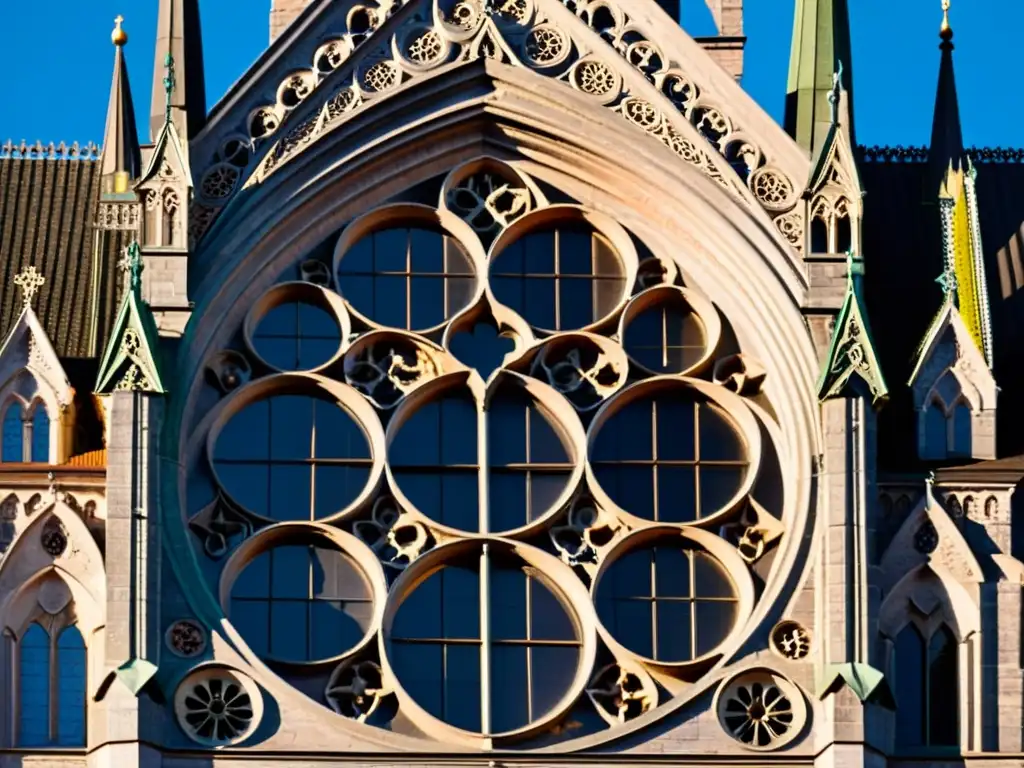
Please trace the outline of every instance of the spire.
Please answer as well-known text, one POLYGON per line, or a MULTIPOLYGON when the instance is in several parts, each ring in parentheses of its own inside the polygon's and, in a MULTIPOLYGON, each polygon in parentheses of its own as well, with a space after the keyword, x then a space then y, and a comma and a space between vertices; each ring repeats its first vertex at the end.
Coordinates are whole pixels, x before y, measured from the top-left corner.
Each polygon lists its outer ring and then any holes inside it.
POLYGON ((818 396, 820 401, 845 396, 850 383, 858 378, 866 386, 876 407, 888 400, 888 390, 875 351, 862 294, 864 268, 863 261, 850 250, 847 254, 848 274, 846 295, 841 309, 836 319, 830 346, 818 383, 818 396))
POLYGON ((123 194, 131 192, 131 182, 137 178, 141 170, 141 157, 133 103, 124 51, 129 37, 122 27, 123 17, 117 16, 111 38, 116 51, 103 146, 101 169, 103 194, 123 194))
MULTIPOLYGON (((829 95, 833 89, 833 77, 842 61, 851 69, 845 79, 850 101, 853 93, 851 42, 848 7, 848 0, 796 0, 796 6, 784 125, 788 133, 813 156, 818 153, 830 128, 831 114, 829 95)), ((846 121, 851 143, 855 145, 852 116, 846 121)))
POLYGON ((951 164, 954 170, 961 170, 964 151, 953 60, 953 30, 949 21, 950 0, 942 0, 943 18, 939 34, 941 58, 929 156, 929 168, 925 193, 927 200, 937 193, 951 164))
POLYGON ((170 97, 170 114, 183 141, 187 142, 199 132, 206 120, 206 101, 201 31, 198 0, 160 0, 150 120, 150 139, 155 141, 167 119, 168 111, 168 88, 166 83, 169 59, 175 68, 170 97))

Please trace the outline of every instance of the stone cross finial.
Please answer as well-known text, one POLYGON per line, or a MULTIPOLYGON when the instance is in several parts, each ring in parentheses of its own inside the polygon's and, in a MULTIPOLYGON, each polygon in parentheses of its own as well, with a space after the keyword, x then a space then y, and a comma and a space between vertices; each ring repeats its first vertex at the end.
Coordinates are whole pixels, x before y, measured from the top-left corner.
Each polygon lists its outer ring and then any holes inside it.
POLYGON ((837 124, 839 120, 839 103, 841 98, 843 70, 843 64, 841 60, 838 63, 837 70, 833 75, 833 79, 832 88, 828 95, 828 99, 831 110, 831 119, 833 124, 837 124))
POLYGON ((17 275, 13 281, 22 291, 23 302, 26 306, 30 305, 39 289, 45 282, 45 277, 37 271, 34 265, 30 266, 17 275))
POLYGON ((129 289, 134 290, 141 287, 141 277, 143 270, 141 254, 139 246, 137 241, 133 241, 130 245, 126 247, 124 253, 118 263, 118 268, 129 277, 129 289))
POLYGON ((170 123, 172 114, 172 95, 176 84, 174 66, 174 58, 169 51, 165 58, 166 75, 163 81, 166 94, 166 121, 170 123))
POLYGON ((941 286, 944 296, 948 299, 955 297, 957 289, 957 280, 955 272, 951 265, 947 265, 942 274, 934 281, 941 286))

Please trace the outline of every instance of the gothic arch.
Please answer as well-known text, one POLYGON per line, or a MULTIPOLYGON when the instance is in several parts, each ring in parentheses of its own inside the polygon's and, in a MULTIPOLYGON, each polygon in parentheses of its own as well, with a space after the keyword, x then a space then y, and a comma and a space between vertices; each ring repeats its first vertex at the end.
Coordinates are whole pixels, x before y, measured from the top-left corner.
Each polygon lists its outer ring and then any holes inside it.
POLYGON ((884 637, 895 638, 904 627, 913 620, 910 608, 926 618, 937 614, 953 632, 958 642, 962 643, 981 630, 980 610, 970 592, 942 565, 932 562, 920 565, 908 573, 888 592, 879 609, 879 631, 884 637))

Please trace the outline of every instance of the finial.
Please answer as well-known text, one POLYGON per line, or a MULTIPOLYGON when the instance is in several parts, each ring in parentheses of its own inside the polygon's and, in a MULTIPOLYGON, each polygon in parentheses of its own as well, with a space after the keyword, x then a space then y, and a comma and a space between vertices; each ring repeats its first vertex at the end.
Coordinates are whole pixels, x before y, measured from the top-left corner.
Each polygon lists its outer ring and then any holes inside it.
POLYGON ((856 277, 864 276, 864 266, 863 259, 854 254, 853 249, 851 248, 846 251, 848 279, 852 281, 856 277))
POLYGON ((940 285, 942 289, 944 297, 948 300, 952 300, 955 296, 957 291, 957 277, 951 265, 947 265, 942 274, 935 281, 940 285))
POLYGON ((843 63, 839 59, 837 69, 833 75, 832 88, 827 97, 831 108, 831 120, 833 125, 837 124, 839 119, 838 111, 842 90, 843 63))
POLYGON ((940 29, 940 38, 947 43, 953 39, 953 30, 950 24, 949 16, 949 12, 951 5, 951 0, 942 0, 943 20, 940 29))
POLYGON ((165 58, 165 63, 166 75, 163 80, 163 83, 166 94, 166 111, 165 116, 166 122, 170 122, 172 117, 172 95, 176 84, 174 68, 175 61, 172 55, 169 51, 165 58))
POLYGON ((112 32, 111 37, 112 43, 117 47, 122 47, 128 43, 128 33, 121 27, 124 20, 123 16, 119 15, 115 18, 115 28, 112 32))
POLYGON ((34 298, 39 289, 45 282, 45 277, 37 271, 35 265, 31 265, 17 275, 13 281, 22 291, 23 303, 27 306, 31 305, 34 298))
POLYGON ((118 268, 129 277, 129 286, 130 290, 135 290, 141 287, 141 276, 144 268, 142 262, 140 247, 137 241, 134 241, 126 247, 123 255, 118 264, 118 268))

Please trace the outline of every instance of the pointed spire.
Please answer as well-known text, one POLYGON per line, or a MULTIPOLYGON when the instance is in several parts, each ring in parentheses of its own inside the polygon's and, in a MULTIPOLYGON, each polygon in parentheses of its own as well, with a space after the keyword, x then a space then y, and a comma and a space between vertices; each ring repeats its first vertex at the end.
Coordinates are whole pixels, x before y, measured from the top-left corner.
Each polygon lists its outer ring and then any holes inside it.
POLYGON ((859 378, 870 393, 874 405, 879 406, 888 399, 888 389, 881 370, 871 334, 862 294, 864 267, 862 259, 851 251, 847 253, 848 276, 846 297, 835 323, 830 346, 818 383, 818 397, 820 401, 847 396, 849 383, 859 378))
POLYGON ((102 191, 103 195, 128 193, 131 189, 131 182, 137 178, 141 170, 141 155, 124 48, 128 41, 128 35, 122 27, 123 17, 117 16, 111 38, 116 51, 104 139, 101 165, 102 191))
POLYGON ((206 121, 206 99, 200 18, 197 0, 160 0, 150 120, 150 139, 156 140, 168 117, 168 87, 166 82, 169 64, 173 64, 174 70, 170 98, 170 114, 183 141, 187 142, 201 130, 206 121))
MULTIPOLYGON (((844 62, 851 69, 846 78, 846 88, 852 101, 852 51, 848 7, 848 0, 796 0, 796 6, 784 125, 792 137, 813 156, 818 153, 829 130, 832 110, 829 103, 829 96, 833 89, 833 76, 839 69, 839 63, 844 62)), ((851 143, 855 143, 852 116, 846 120, 851 143)))
POLYGON ((953 59, 953 30, 949 21, 950 0, 942 0, 943 19, 939 34, 941 57, 937 93, 934 112, 927 178, 925 193, 926 199, 930 199, 938 190, 951 164, 955 171, 963 167, 964 150, 953 59))

